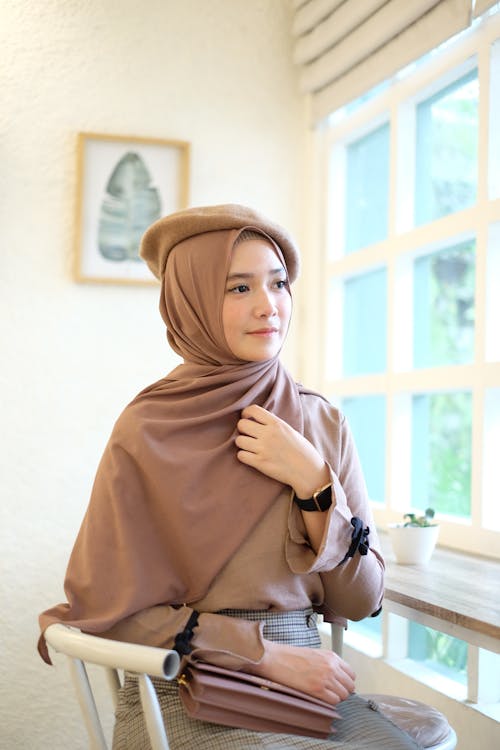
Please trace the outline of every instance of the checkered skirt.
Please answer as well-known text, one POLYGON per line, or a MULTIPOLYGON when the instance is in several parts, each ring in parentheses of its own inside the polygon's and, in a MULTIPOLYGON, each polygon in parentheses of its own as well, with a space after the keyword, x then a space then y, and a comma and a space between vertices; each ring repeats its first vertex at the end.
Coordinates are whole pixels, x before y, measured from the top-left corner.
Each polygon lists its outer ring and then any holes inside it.
MULTIPOLYGON (((177 682, 153 678, 166 728, 169 743, 171 750, 193 750, 200 747, 209 750, 256 750, 261 747, 270 750, 286 749, 312 750, 422 750, 419 745, 377 711, 376 705, 354 694, 335 708, 342 718, 335 721, 333 734, 327 740, 233 728, 192 719, 184 711, 178 695, 177 682)), ((283 612, 233 610, 222 610, 221 614, 257 621, 264 621, 264 637, 270 640, 293 645, 317 648, 321 645, 316 615, 311 608, 299 611, 283 612)), ((140 701, 137 676, 126 672, 124 684, 120 690, 113 741, 113 750, 151 750, 140 701)))

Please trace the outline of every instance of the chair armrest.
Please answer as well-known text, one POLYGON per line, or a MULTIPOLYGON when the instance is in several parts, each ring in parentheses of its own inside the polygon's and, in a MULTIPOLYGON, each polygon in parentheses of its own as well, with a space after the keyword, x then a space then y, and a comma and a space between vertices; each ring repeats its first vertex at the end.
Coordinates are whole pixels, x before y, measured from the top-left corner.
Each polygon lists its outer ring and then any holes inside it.
POLYGON ((55 651, 83 661, 111 668, 128 670, 170 680, 174 678, 179 670, 180 658, 176 651, 131 643, 125 643, 87 634, 59 623, 49 625, 44 634, 47 642, 55 651))

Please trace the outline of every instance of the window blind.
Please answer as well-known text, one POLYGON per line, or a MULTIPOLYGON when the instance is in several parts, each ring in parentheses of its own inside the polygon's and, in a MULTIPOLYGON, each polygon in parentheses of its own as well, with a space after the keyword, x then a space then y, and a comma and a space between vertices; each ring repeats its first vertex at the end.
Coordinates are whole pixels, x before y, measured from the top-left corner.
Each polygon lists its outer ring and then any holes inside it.
MULTIPOLYGON (((317 122, 333 111, 359 96, 468 26, 471 21, 472 9, 471 0, 358 0, 294 0, 294 60, 300 67, 300 86, 302 91, 312 95, 312 121, 317 122)), ((487 0, 477 0, 476 7, 479 2, 491 5, 487 0)))
POLYGON ((474 11, 473 16, 477 17, 483 14, 493 6, 498 4, 498 0, 475 0, 474 11))

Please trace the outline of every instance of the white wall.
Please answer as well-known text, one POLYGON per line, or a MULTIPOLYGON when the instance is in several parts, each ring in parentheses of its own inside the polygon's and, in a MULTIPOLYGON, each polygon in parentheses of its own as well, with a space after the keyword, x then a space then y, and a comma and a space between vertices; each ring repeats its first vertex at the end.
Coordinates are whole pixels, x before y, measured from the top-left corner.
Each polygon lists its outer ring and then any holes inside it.
POLYGON ((62 663, 50 670, 36 655, 37 612, 63 599, 62 582, 67 558, 84 511, 97 462, 118 411, 140 388, 164 375, 173 364, 157 309, 157 289, 74 283, 71 278, 75 177, 75 135, 79 131, 184 139, 192 143, 191 205, 238 201, 258 207, 300 234, 305 120, 291 59, 289 0, 43 0, 4 0, 0 7, 0 166, 0 283, 2 351, 0 373, 2 395, 0 461, 2 496, 0 504, 1 602, 0 748, 85 748, 87 743, 62 663))

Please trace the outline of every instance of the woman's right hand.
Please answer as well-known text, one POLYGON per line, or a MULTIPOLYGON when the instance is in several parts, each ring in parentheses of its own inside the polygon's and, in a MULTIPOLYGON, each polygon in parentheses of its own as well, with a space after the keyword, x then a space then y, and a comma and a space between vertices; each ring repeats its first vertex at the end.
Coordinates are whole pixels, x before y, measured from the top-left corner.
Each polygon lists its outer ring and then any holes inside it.
POLYGON ((331 650, 305 647, 298 647, 274 642, 264 639, 265 653, 259 664, 253 666, 251 671, 260 676, 301 691, 334 705, 347 698, 355 689, 355 674, 349 664, 331 650))

